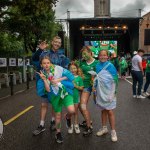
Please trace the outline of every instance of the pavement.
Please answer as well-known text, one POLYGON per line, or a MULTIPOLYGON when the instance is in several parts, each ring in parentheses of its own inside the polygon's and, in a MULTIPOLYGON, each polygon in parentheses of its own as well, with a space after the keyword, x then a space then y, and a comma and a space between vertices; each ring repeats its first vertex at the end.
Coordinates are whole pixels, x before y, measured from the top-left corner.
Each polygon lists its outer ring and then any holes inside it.
MULTIPOLYGON (((28 90, 0 100, 0 115, 4 123, 8 123, 7 125, 4 125, 4 129, 3 138, 0 142, 0 150, 56 150, 105 150, 149 150, 150 148, 150 113, 150 101, 148 98, 144 99, 136 99, 132 97, 132 87, 130 83, 125 80, 120 80, 119 83, 117 98, 117 108, 115 109, 116 121, 116 129, 118 137, 118 141, 115 143, 112 142, 110 136, 110 127, 108 123, 109 133, 101 137, 97 137, 96 133, 101 127, 101 118, 100 120, 101 113, 98 107, 95 105, 91 96, 89 104, 89 109, 91 113, 91 117, 93 122, 93 134, 88 137, 83 137, 82 133, 83 131, 81 128, 81 134, 77 135, 75 133, 71 135, 68 135, 64 117, 62 120, 62 131, 64 139, 64 143, 60 144, 56 143, 55 138, 55 133, 49 130, 50 121, 51 115, 51 109, 50 105, 46 120, 46 131, 41 134, 37 136, 33 136, 32 133, 37 127, 39 123, 39 119, 41 99, 36 95, 35 87, 33 87, 28 90), (19 112, 25 112, 17 118, 13 120, 14 116, 18 116, 19 112), (12 119, 10 123, 7 122, 12 119)), ((80 123, 83 119, 79 112, 79 117, 80 123)), ((65 108, 62 112, 65 113, 65 108)))
MULTIPOLYGON (((22 92, 26 90, 27 90, 27 83, 25 82, 21 83, 23 84, 17 83, 18 84, 14 85, 13 90, 14 92, 12 93, 16 94, 20 92, 22 92)), ((9 97, 11 94, 11 87, 2 86, 2 88, 0 90, 0 100, 4 98, 5 97, 9 97)), ((35 80, 31 80, 33 81, 29 81, 29 86, 30 88, 34 86, 35 88, 35 80)))

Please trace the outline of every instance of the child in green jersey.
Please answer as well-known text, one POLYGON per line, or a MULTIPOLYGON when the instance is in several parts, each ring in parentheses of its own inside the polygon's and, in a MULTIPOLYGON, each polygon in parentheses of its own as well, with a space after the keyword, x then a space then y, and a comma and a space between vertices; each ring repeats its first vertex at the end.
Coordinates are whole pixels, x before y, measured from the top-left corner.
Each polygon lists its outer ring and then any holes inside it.
POLYGON ((72 82, 74 79, 74 77, 72 73, 66 69, 60 66, 52 64, 50 59, 48 56, 44 56, 40 61, 43 70, 39 72, 37 72, 39 75, 41 79, 38 80, 37 85, 37 92, 40 97, 41 95, 41 97, 46 95, 51 103, 55 113, 56 131, 56 133, 55 138, 57 143, 61 143, 63 142, 63 138, 61 132, 61 123, 62 107, 64 106, 67 108, 68 112, 66 116, 66 124, 68 127, 68 129, 71 125, 71 116, 74 114, 75 110, 73 100, 73 90, 74 86, 73 86, 72 82))
POLYGON ((86 122, 87 129, 86 127, 86 129, 83 133, 84 136, 87 136, 91 134, 92 132, 92 128, 91 123, 90 114, 87 107, 90 95, 92 91, 92 84, 93 86, 92 79, 92 75, 88 72, 91 71, 95 71, 96 64, 99 62, 93 58, 92 53, 89 47, 87 46, 86 46, 82 48, 81 53, 82 57, 82 61, 80 63, 80 67, 83 72, 84 78, 83 80, 84 88, 81 94, 81 98, 80 107, 82 114, 86 122))
POLYGON ((74 121, 74 125, 73 127, 73 123, 69 129, 68 127, 68 133, 72 134, 73 133, 73 129, 74 129, 76 134, 79 134, 80 132, 79 126, 78 123, 78 110, 80 99, 80 91, 82 91, 84 86, 83 85, 82 73, 80 69, 77 64, 74 63, 76 62, 71 62, 69 66, 69 70, 71 71, 74 76, 74 82, 73 80, 74 85, 73 98, 75 108, 74 121))

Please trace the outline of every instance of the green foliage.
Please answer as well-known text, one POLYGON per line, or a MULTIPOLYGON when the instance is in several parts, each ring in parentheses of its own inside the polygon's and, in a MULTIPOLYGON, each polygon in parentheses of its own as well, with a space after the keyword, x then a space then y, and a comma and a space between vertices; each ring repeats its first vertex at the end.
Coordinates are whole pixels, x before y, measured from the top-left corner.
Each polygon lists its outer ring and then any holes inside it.
POLYGON ((39 40, 44 39, 51 40, 51 39, 57 32, 57 31, 61 29, 61 25, 57 23, 55 23, 55 13, 52 7, 56 4, 57 0, 2 0, 4 1, 0 1, 0 28, 2 29, 0 32, 2 35, 0 38, 0 43, 3 43, 2 45, 5 46, 1 49, 14 49, 14 48, 18 49, 23 48, 27 53, 29 50, 34 51, 35 51, 39 40), (6 47, 4 43, 9 44, 6 47))
POLYGON ((22 42, 17 40, 17 39, 14 35, 10 35, 6 33, 2 33, 4 34, 0 34, 0 43, 1 47, 0 51, 2 51, 7 52, 5 51, 10 50, 14 51, 20 49, 22 49, 23 45, 23 43, 22 42))

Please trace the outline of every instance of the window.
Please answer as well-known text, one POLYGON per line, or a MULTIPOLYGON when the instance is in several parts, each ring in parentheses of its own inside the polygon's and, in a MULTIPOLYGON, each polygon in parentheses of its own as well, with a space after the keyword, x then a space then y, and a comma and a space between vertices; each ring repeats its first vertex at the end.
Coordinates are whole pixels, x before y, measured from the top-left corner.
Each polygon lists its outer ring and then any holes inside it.
POLYGON ((145 29, 144 36, 144 45, 150 45, 150 29, 145 29))

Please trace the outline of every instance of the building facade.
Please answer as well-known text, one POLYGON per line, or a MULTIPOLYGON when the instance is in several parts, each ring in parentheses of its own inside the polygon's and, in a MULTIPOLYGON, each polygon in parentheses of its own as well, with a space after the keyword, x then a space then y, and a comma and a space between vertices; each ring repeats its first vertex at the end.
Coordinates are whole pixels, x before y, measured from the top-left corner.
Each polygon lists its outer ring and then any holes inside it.
POLYGON ((94 17, 110 17, 110 0, 94 0, 94 17))
POLYGON ((144 49, 145 51, 145 53, 150 53, 150 12, 141 17, 144 18, 140 20, 140 24, 139 37, 139 48, 144 49))

